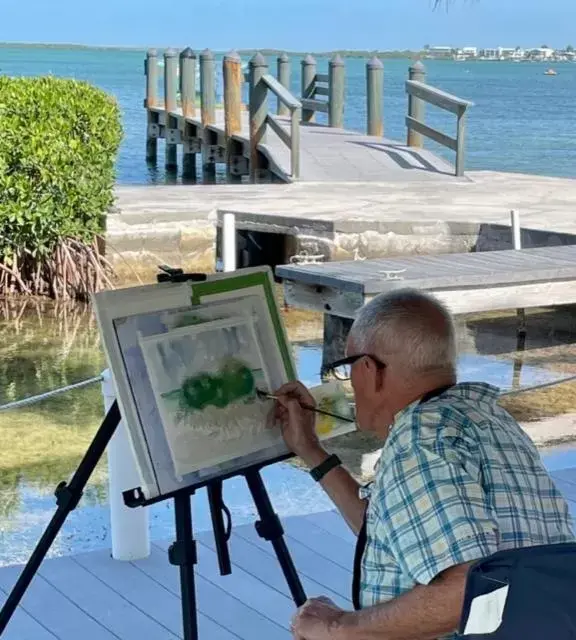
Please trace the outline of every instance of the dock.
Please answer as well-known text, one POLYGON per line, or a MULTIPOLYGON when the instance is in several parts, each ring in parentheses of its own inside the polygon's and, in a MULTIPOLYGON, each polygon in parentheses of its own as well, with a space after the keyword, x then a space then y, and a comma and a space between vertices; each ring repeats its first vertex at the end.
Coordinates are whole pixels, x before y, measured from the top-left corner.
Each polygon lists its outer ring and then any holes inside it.
MULTIPOLYGON (((170 541, 155 541, 150 558, 131 562, 122 562, 111 559, 109 551, 103 550, 45 561, 3 636, 3 640, 173 640, 182 637, 179 571, 168 562, 167 551, 170 541)), ((213 534, 208 532, 198 534, 197 590, 200 640, 291 640, 290 624, 295 608, 270 544, 260 539, 251 525, 233 529, 230 546, 233 569, 231 576, 219 576, 213 534)), ((330 511, 283 519, 287 543, 308 596, 327 595, 342 607, 351 611, 351 585, 355 538, 337 512, 330 511)), ((576 469, 551 469, 552 477, 568 501, 572 515, 576 518, 576 469)), ((0 600, 4 599, 18 576, 20 567, 0 567, 0 600)))
POLYGON ((345 63, 339 55, 332 56, 326 73, 319 73, 316 59, 307 55, 301 62, 301 95, 292 93, 291 60, 286 54, 277 58, 277 74, 271 75, 267 61, 259 52, 248 62, 249 73, 244 73, 240 56, 234 52, 224 56, 222 63, 223 93, 221 106, 216 105, 216 68, 214 54, 207 50, 198 55, 188 47, 179 53, 173 49, 165 51, 161 74, 157 50, 149 50, 145 61, 147 129, 147 161, 157 163, 159 139, 165 140, 165 167, 170 172, 178 167, 178 148, 182 149, 183 177, 191 182, 197 179, 197 159, 201 159, 203 182, 209 182, 216 172, 216 163, 224 164, 229 182, 242 181, 245 176, 251 182, 324 182, 359 181, 364 182, 463 179, 465 174, 466 117, 472 103, 430 85, 426 81, 426 70, 420 61, 411 66, 405 85, 409 105, 405 121, 407 132, 406 143, 385 139, 383 126, 384 68, 381 60, 374 58, 366 63, 367 93, 367 118, 365 134, 344 129, 345 99, 345 63), (426 104, 456 115, 456 137, 427 126, 425 121, 426 104), (451 164, 423 147, 425 137, 455 152, 455 165, 451 164), (317 114, 324 114, 326 123, 317 122, 317 114), (270 98, 277 102, 277 109, 271 110, 270 98), (159 95, 159 83, 164 91, 159 95))
POLYGON ((517 250, 493 251, 459 254, 411 256, 370 260, 279 266, 275 274, 284 281, 285 300, 291 306, 325 313, 324 338, 324 364, 343 356, 347 333, 358 309, 378 294, 407 287, 428 291, 442 301, 453 314, 458 314, 576 304, 576 245, 517 250))

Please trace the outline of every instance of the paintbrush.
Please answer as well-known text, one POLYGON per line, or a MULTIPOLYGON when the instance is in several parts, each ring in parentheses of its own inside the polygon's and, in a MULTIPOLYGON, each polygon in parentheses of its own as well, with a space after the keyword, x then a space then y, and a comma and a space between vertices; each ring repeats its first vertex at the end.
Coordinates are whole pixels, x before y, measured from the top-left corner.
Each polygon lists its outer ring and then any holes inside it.
MULTIPOLYGON (((355 423, 355 419, 350 418, 320 409, 304 403, 300 403, 302 408, 316 413, 322 415, 336 419, 344 422, 351 423, 355 423)), ((278 397, 261 390, 256 389, 257 396, 262 399, 266 399, 277 400, 278 397)))

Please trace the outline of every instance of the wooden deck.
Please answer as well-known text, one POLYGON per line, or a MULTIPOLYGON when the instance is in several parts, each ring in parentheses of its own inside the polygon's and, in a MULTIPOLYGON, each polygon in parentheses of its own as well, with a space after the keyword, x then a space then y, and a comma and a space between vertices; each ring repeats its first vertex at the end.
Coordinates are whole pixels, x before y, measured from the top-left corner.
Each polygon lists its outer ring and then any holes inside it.
POLYGON ((276 274, 283 279, 287 301, 290 305, 314 310, 346 318, 353 318, 358 308, 377 294, 394 289, 412 287, 430 291, 446 304, 454 314, 569 304, 576 304, 576 245, 521 250, 435 255, 303 265, 286 265, 277 267, 276 274))
MULTIPOLYGON (((300 182, 361 182, 464 181, 454 177, 454 167, 448 162, 426 149, 410 148, 398 142, 378 137, 372 137, 351 131, 314 124, 302 123, 300 127, 300 182)), ((289 149, 269 127, 266 143, 259 148, 268 159, 271 171, 283 182, 291 182, 289 149)), ((169 113, 173 118, 178 120, 180 130, 191 132, 191 138, 199 143, 204 137, 204 129, 199 118, 184 118, 180 110, 169 113)), ((217 109, 215 124, 206 127, 212 135, 212 143, 221 150, 220 161, 223 161, 226 142, 224 127, 224 112, 217 109)), ((242 144, 244 157, 248 159, 250 154, 248 113, 244 111, 242 115, 242 133, 232 137, 242 144)), ((166 114, 162 109, 152 109, 159 114, 161 128, 165 126, 166 114)), ((287 133, 289 132, 289 119, 278 117, 278 121, 287 133)))
MULTIPOLYGON (((146 560, 126 563, 112 560, 107 550, 48 560, 44 563, 4 635, 3 640, 172 640, 182 637, 179 578, 177 569, 168 563, 166 550, 170 541, 153 544, 152 556, 146 560)), ((200 640, 290 640, 289 628, 294 606, 270 545, 257 537, 253 527, 244 526, 235 529, 231 539, 232 575, 224 577, 219 576, 212 534, 199 534, 197 576, 200 640)), ((350 592, 354 537, 338 514, 333 511, 285 519, 286 539, 308 596, 327 595, 343 607, 351 609, 350 592)), ((572 513, 576 518, 576 468, 551 471, 555 481, 568 500, 572 513)), ((5 567, 0 570, 0 600, 4 599, 19 574, 19 567, 5 567)))

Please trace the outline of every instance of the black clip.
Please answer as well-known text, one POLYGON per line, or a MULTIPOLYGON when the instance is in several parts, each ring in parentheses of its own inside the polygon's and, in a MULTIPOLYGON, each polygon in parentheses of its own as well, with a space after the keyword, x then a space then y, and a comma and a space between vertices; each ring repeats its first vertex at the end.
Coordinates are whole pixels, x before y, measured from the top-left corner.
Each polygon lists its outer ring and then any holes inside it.
POLYGON ((171 545, 168 550, 169 563, 175 566, 197 565, 197 555, 196 542, 193 540, 188 540, 186 541, 177 541, 172 544, 171 545))
POLYGON ((65 509, 72 512, 78 505, 82 496, 82 492, 76 492, 70 488, 66 481, 62 481, 57 486, 55 492, 57 506, 65 509))

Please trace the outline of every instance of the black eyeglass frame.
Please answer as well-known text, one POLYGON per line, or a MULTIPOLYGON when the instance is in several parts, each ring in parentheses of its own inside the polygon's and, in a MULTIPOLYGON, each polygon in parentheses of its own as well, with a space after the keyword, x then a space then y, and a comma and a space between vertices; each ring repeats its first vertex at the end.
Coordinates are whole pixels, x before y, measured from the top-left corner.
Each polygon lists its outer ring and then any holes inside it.
MULTIPOLYGON (((372 360, 380 370, 385 369, 387 365, 375 356, 368 353, 358 353, 335 361, 323 367, 322 374, 324 375, 332 373, 338 368, 342 366, 350 365, 350 367, 359 360, 366 357, 372 360)), ((340 378, 343 379, 350 379, 349 378, 340 378)))

